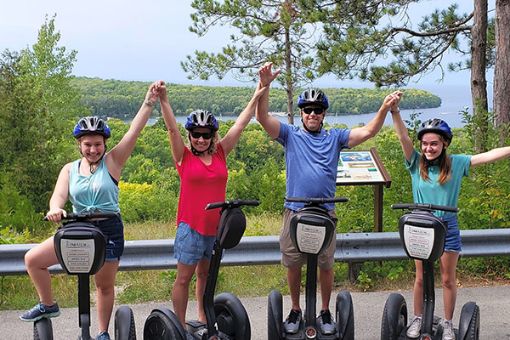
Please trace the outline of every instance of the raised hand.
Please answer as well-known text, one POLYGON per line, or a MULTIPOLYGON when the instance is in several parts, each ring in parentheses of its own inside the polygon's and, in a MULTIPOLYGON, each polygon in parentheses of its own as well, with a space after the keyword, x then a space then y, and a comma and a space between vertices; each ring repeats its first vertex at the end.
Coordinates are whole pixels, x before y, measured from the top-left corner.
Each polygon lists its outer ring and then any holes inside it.
POLYGON ((280 68, 274 71, 272 69, 273 63, 269 62, 266 62, 258 71, 260 80, 262 87, 268 86, 281 72, 280 68))

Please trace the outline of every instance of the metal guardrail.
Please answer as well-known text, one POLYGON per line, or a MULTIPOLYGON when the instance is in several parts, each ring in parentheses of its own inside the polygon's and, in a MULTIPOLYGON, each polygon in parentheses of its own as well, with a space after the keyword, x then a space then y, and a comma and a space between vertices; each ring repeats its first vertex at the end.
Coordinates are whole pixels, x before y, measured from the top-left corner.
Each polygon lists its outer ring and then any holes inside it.
MULTIPOLYGON (((337 234, 335 260, 345 262, 357 262, 391 260, 401 260, 407 258, 397 232, 376 232, 372 233, 355 233, 337 234)), ((173 256, 174 242, 173 238, 163 240, 150 240, 126 241, 124 253, 120 263, 120 270, 138 270, 171 269, 176 268, 177 263, 173 256)), ((232 249, 226 250, 221 265, 240 266, 275 264, 280 263, 281 256, 279 248, 278 236, 258 236, 256 237, 243 237, 239 245, 232 249)), ((510 255, 510 229, 480 229, 478 230, 465 230, 461 231, 463 246, 462 257, 510 255)), ((34 244, 9 244, 0 246, 0 275, 15 275, 26 274, 23 256, 34 244)), ((54 273, 62 272, 60 265, 50 266, 50 271, 54 273)))

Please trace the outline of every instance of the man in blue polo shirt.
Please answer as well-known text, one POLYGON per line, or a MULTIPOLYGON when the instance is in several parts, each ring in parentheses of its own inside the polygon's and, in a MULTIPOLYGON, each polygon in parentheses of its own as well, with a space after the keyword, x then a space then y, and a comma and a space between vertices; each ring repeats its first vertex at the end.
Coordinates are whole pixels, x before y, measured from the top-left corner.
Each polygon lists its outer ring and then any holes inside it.
MULTIPOLYGON (((257 119, 269 135, 284 147, 286 164, 286 197, 334 197, 336 189, 336 175, 340 151, 345 148, 351 148, 374 136, 382 127, 386 116, 391 106, 399 100, 401 93, 397 91, 385 97, 384 101, 374 118, 364 126, 352 129, 343 129, 335 128, 327 130, 323 128, 323 123, 329 104, 327 96, 320 89, 307 89, 298 98, 302 127, 295 126, 283 123, 268 114, 268 92, 261 96, 256 113, 257 119)), ((280 247, 282 254, 282 263, 287 269, 287 276, 292 304, 290 313, 284 324, 286 332, 292 334, 297 333, 302 317, 300 302, 301 269, 306 260, 306 255, 298 252, 292 243, 289 234, 289 222, 297 210, 303 207, 303 203, 285 202, 284 207, 283 227, 280 237, 280 247)), ((329 309, 330 298, 333 286, 333 270, 335 246, 336 242, 332 241, 329 247, 320 255, 318 260, 322 305, 318 320, 322 334, 335 334, 335 324, 329 309)), ((280 72, 272 71, 272 63, 267 63, 259 70, 260 80, 259 86, 268 86, 280 72)), ((334 204, 325 204, 330 215, 336 221, 334 204)))

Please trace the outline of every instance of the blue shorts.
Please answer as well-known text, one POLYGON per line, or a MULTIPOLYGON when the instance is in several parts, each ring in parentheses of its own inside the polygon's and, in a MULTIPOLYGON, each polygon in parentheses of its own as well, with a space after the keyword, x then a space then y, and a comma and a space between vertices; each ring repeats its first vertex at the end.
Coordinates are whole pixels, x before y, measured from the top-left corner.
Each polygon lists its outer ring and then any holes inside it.
POLYGON ((211 260, 213 248, 216 236, 205 236, 200 234, 184 222, 180 222, 178 226, 174 244, 174 256, 178 262, 188 265, 193 265, 198 263, 201 259, 205 258, 211 260))
POLYGON ((120 215, 103 220, 91 221, 86 221, 92 224, 99 228, 102 231, 106 238, 107 243, 106 248, 106 261, 118 261, 123 254, 124 246, 124 234, 123 230, 124 226, 120 215))
POLYGON ((447 223, 447 233, 445 241, 444 251, 451 252, 460 252, 462 248, 462 244, 461 240, 460 233, 458 226, 457 215, 450 216, 446 216, 441 219, 447 223))

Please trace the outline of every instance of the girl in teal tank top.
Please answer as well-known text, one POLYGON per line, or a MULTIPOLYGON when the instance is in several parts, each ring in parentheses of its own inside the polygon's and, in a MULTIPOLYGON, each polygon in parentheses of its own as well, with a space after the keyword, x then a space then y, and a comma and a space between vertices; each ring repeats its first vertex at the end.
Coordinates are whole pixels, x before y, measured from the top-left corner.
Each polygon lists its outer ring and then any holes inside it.
MULTIPOLYGON (((71 202, 75 213, 94 212, 118 212, 117 217, 93 222, 107 237, 106 261, 95 277, 98 312, 98 340, 109 340, 108 328, 114 303, 114 289, 115 279, 124 246, 123 224, 120 217, 118 184, 122 168, 133 150, 137 139, 153 110, 153 106, 159 98, 156 82, 149 87, 144 101, 125 135, 116 146, 107 152, 106 142, 111 133, 107 123, 98 117, 85 117, 79 120, 72 132, 77 141, 81 158, 64 166, 59 174, 55 188, 50 201, 47 219, 58 224, 65 213, 63 208, 68 200, 71 202)), ((29 311, 20 316, 21 320, 33 322, 42 318, 56 317, 60 314, 59 307, 53 298, 50 275, 47 268, 58 263, 51 237, 28 251, 25 257, 25 265, 39 296, 40 303, 29 311)))

